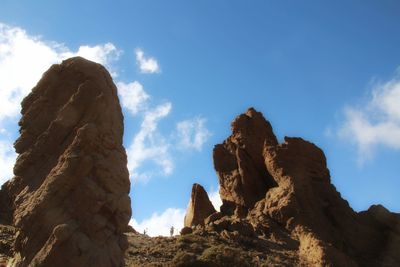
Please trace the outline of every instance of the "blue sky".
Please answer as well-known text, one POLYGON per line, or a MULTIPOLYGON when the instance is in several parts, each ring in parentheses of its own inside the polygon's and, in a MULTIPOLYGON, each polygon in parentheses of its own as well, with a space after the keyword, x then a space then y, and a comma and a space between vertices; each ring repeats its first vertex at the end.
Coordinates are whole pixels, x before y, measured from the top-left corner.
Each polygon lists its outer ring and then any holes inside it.
POLYGON ((325 151, 334 184, 355 210, 367 209, 372 203, 381 203, 393 211, 400 212, 400 198, 397 191, 400 186, 400 48, 400 3, 395 1, 179 1, 18 1, 3 0, 0 5, 0 95, 4 103, 0 109, 0 169, 3 174, 2 182, 11 175, 14 155, 10 147, 17 135, 19 100, 30 91, 44 69, 68 56, 81 55, 104 64, 110 69, 119 88, 125 116, 125 130, 124 143, 128 151, 132 181, 133 224, 139 229, 148 228, 153 235, 168 233, 168 225, 180 226, 189 197, 192 183, 201 183, 216 200, 218 185, 212 162, 212 147, 229 136, 231 120, 251 106, 261 111, 271 123, 280 141, 285 136, 300 136, 315 143, 325 151))

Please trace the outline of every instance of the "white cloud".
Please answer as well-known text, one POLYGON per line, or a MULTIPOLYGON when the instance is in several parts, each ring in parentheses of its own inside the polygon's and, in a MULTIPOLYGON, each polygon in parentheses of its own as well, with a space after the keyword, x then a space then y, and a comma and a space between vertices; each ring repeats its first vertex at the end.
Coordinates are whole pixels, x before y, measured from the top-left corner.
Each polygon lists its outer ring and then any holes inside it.
POLYGON ((132 218, 129 224, 137 231, 142 234, 146 229, 146 233, 150 236, 154 237, 155 236, 169 236, 171 227, 172 225, 175 229, 174 234, 179 234, 179 231, 183 228, 185 212, 183 209, 171 208, 167 208, 164 212, 160 214, 154 212, 151 217, 142 221, 139 223, 134 219, 132 218))
POLYGON ((145 57, 143 50, 142 50, 138 48, 135 50, 136 60, 138 65, 141 72, 144 73, 156 73, 160 72, 160 68, 158 63, 156 59, 152 57, 145 57))
POLYGON ((8 180, 13 177, 13 166, 15 162, 17 156, 13 148, 12 143, 6 140, 0 140, 0 175, 1 173, 0 180, 0 186, 8 180))
POLYGON ((12 176, 12 169, 16 156, 10 140, 10 135, 17 127, 16 121, 18 121, 21 100, 28 94, 38 81, 43 73, 54 63, 58 63, 67 58, 78 55, 105 65, 110 68, 113 61, 117 59, 120 53, 113 44, 109 43, 92 46, 80 46, 77 51, 72 51, 62 44, 54 42, 46 42, 39 37, 29 35, 25 30, 2 23, 0 23, 0 97, 1 101, 0 110, 0 151, 0 171, 1 175, 0 184, 12 176))
POLYGON ((117 60, 122 53, 122 51, 117 49, 114 44, 110 43, 105 43, 107 44, 103 44, 92 46, 84 45, 79 47, 78 51, 74 52, 69 51, 65 52, 60 55, 60 60, 76 56, 80 56, 92 61, 99 63, 107 67, 107 68, 110 73, 114 78, 118 76, 118 74, 113 68, 112 63, 117 60))
POLYGON ((217 211, 220 211, 220 208, 222 204, 222 201, 219 194, 219 190, 214 190, 216 191, 211 190, 210 193, 208 193, 209 198, 214 207, 217 211))
POLYGON ((51 42, 45 42, 40 37, 28 35, 25 30, 17 27, 12 27, 0 22, 0 97, 2 104, 0 107, 0 128, 3 128, 4 120, 11 119, 15 120, 18 116, 22 99, 29 93, 41 76, 52 64, 57 63, 68 57, 79 55, 105 65, 109 67, 113 60, 117 59, 120 53, 113 44, 109 43, 103 45, 89 46, 82 46, 75 52, 70 50, 62 44, 51 42))
POLYGON ((344 111, 345 119, 339 131, 339 136, 356 144, 359 152, 359 161, 362 163, 373 156, 374 149, 378 147, 384 147, 396 150, 400 150, 400 77, 398 76, 387 82, 378 84, 374 87, 369 99, 362 107, 346 107, 344 111))
MULTIPOLYGON (((150 218, 142 220, 139 224, 133 217, 129 224, 137 231, 140 233, 143 233, 145 229, 147 234, 152 237, 161 235, 162 236, 170 236, 170 230, 172 225, 175 229, 174 233, 179 235, 179 231, 183 228, 184 224, 184 217, 186 213, 185 209, 173 208, 168 208, 160 214, 158 213, 153 213, 150 218)), ((216 210, 219 211, 222 204, 219 194, 218 190, 214 191, 210 189, 209 198, 216 210)))
POLYGON ((183 148, 190 149, 194 149, 200 151, 203 145, 211 135, 210 131, 205 127, 206 120, 203 118, 196 118, 192 119, 179 122, 176 127, 178 133, 179 145, 183 148))
MULTIPOLYGON (((83 45, 76 50, 72 50, 61 43, 44 41, 41 37, 30 35, 23 29, 0 23, 0 97, 1 101, 0 110, 0 140, 4 147, 7 142, 5 136, 10 137, 10 133, 15 133, 17 126, 15 122, 19 119, 20 104, 23 98, 28 95, 43 73, 54 63, 59 63, 64 59, 74 56, 81 56, 104 65, 110 70, 114 62, 118 59, 122 52, 111 43, 100 44, 91 46, 83 45)), ((169 115, 172 106, 170 102, 152 108, 148 106, 149 96, 139 82, 135 81, 130 83, 116 82, 122 105, 133 115, 141 115, 143 119, 139 130, 134 136, 132 141, 127 150, 128 154, 129 168, 131 175, 138 181, 146 181, 156 174, 169 175, 173 172, 174 166, 173 159, 171 155, 171 147, 175 145, 174 140, 161 134, 157 129, 159 121, 169 115), (160 170, 156 168, 148 168, 148 163, 154 163, 160 170)), ((200 150, 208 133, 204 126, 204 119, 199 119, 192 121, 183 122, 180 127, 185 135, 183 144, 194 149, 200 150)), ((153 58, 145 56, 143 50, 137 49, 136 54, 137 61, 142 72, 152 73, 160 71, 159 63, 153 58)), ((7 149, 0 153, 0 164, 4 174, 11 173, 12 166, 10 159, 15 157, 11 144, 7 149)), ((110 71, 113 76, 117 78, 117 72, 110 71)))
POLYGON ((137 113, 145 108, 146 101, 151 97, 144 91, 142 84, 136 81, 135 81, 130 83, 118 82, 117 85, 119 94, 121 98, 122 106, 129 110, 133 115, 137 114, 137 113))
POLYGON ((160 167, 161 167, 163 175, 170 175, 173 170, 173 164, 169 150, 170 145, 162 135, 157 132, 157 128, 159 120, 166 117, 170 112, 172 107, 171 103, 167 102, 152 109, 145 111, 143 120, 139 132, 135 135, 131 144, 127 149, 128 157, 128 168, 135 181, 142 181, 144 182, 151 178, 156 173, 147 171, 148 172, 140 172, 139 168, 143 163, 145 161, 151 161, 160 167))

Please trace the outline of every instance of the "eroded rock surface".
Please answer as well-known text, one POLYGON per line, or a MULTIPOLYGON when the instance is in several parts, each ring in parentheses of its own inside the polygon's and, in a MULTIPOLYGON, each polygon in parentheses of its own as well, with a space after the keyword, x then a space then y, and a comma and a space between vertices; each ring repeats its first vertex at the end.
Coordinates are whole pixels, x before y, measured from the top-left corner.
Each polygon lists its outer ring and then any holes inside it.
POLYGON ((300 138, 285 137, 283 144, 278 144, 270 123, 263 118, 262 114, 251 108, 246 113, 239 116, 232 122, 232 135, 221 144, 215 147, 213 157, 220 185, 220 194, 223 204, 221 211, 208 217, 202 230, 208 232, 217 232, 221 235, 236 240, 254 240, 265 239, 279 245, 289 251, 296 250, 300 263, 306 266, 400 266, 400 215, 390 212, 381 206, 373 206, 367 211, 359 213, 353 211, 331 183, 330 176, 323 151, 313 144, 300 138))
POLYGON ((15 244, 17 266, 123 266, 124 252, 127 246, 126 238, 123 234, 127 227, 131 214, 131 210, 129 194, 130 186, 125 149, 122 147, 123 119, 116 88, 107 70, 102 65, 77 57, 63 61, 60 65, 53 65, 45 74, 29 95, 22 102, 22 117, 19 123, 21 135, 15 143, 15 149, 19 155, 14 168, 15 177, 4 185, 2 190, 3 200, 9 206, 8 215, 19 230, 15 244))
POLYGON ((260 112, 250 108, 246 113, 238 116, 231 124, 232 130, 232 135, 221 144, 215 146, 213 153, 214 165, 216 171, 219 178, 220 190, 220 195, 223 203, 221 210, 226 213, 242 215, 247 213, 247 210, 252 208, 257 201, 264 197, 268 189, 275 186, 275 182, 267 170, 264 162, 263 151, 264 145, 277 145, 277 140, 272 130, 270 123, 266 121, 260 112))
POLYGON ((323 151, 313 144, 300 138, 285 137, 284 142, 279 144, 270 124, 262 114, 251 108, 246 113, 239 116, 232 122, 232 135, 214 149, 213 158, 220 185, 220 195, 223 202, 220 213, 215 211, 204 189, 200 185, 194 184, 181 236, 151 238, 128 229, 127 224, 131 216, 128 172, 126 166, 126 155, 122 144, 123 122, 116 89, 109 74, 102 66, 80 58, 72 58, 52 67, 22 103, 21 136, 14 145, 19 155, 14 169, 15 177, 0 189, 0 224, 14 224, 16 228, 8 226, 0 226, 0 265, 14 256, 13 262, 20 266, 135 266, 365 266, 400 266, 400 214, 390 212, 381 205, 373 205, 366 211, 355 213, 332 184, 323 151))
POLYGON ((209 198, 207 193, 201 185, 195 183, 192 188, 191 197, 189 202, 184 220, 184 226, 189 227, 199 225, 204 225, 204 222, 207 217, 216 212, 216 211, 211 202, 209 198))

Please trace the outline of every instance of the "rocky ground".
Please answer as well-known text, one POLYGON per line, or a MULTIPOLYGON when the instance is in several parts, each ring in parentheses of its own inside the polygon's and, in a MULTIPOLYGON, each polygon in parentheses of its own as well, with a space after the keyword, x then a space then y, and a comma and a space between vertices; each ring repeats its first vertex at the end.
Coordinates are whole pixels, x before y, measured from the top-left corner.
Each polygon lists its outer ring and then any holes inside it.
MULTIPOLYGON (((134 233, 127 233, 129 245, 125 255, 125 266, 198 266, 265 266, 304 266, 298 261, 297 250, 287 250, 287 244, 273 242, 264 238, 255 238, 251 239, 240 237, 233 239, 231 234, 227 232, 220 234, 213 232, 206 232, 199 229, 193 233, 184 235, 179 235, 172 237, 150 237, 146 235, 134 233)), ((10 260, 12 256, 12 246, 14 239, 15 231, 14 227, 10 226, 0 225, 0 267, 7 266, 6 262, 10 260)))
POLYGON ((285 241, 271 240, 263 237, 255 238, 248 238, 240 236, 238 232, 223 232, 219 234, 215 232, 207 232, 199 230, 189 234, 171 237, 156 237, 152 238, 141 234, 128 234, 129 247, 125 254, 126 266, 231 266, 307 266, 299 261, 297 250, 293 249, 288 249, 288 245, 285 241))

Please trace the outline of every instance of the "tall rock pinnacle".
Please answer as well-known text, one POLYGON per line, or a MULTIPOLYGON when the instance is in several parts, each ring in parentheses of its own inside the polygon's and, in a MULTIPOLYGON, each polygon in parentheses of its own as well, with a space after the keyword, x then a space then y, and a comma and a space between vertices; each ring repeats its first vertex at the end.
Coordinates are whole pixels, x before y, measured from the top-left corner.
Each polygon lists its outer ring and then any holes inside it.
POLYGON ((275 182, 267 171, 262 153, 264 145, 269 146, 277 145, 277 140, 272 130, 270 123, 264 119, 261 113, 250 107, 246 113, 238 116, 232 123, 232 135, 221 144, 216 145, 213 152, 214 166, 219 177, 220 189, 220 195, 223 202, 221 210, 228 213, 233 213, 246 214, 248 209, 252 208, 257 201, 264 197, 267 190, 275 185, 275 182))
POLYGON ((19 231, 15 244, 17 266, 123 266, 124 251, 127 244, 123 234, 131 216, 131 210, 129 194, 130 184, 125 150, 122 145, 123 127, 123 117, 117 94, 117 90, 107 70, 99 64, 77 57, 63 61, 60 65, 53 65, 45 74, 29 95, 22 102, 22 117, 19 123, 21 135, 15 143, 15 149, 19 155, 14 168, 15 177, 3 186, 10 207, 9 214, 19 231))
POLYGON ((207 193, 201 185, 195 183, 192 188, 191 197, 189 203, 184 220, 184 226, 189 227, 197 225, 203 225, 206 218, 210 215, 216 212, 216 211, 211 202, 209 198, 207 193))

